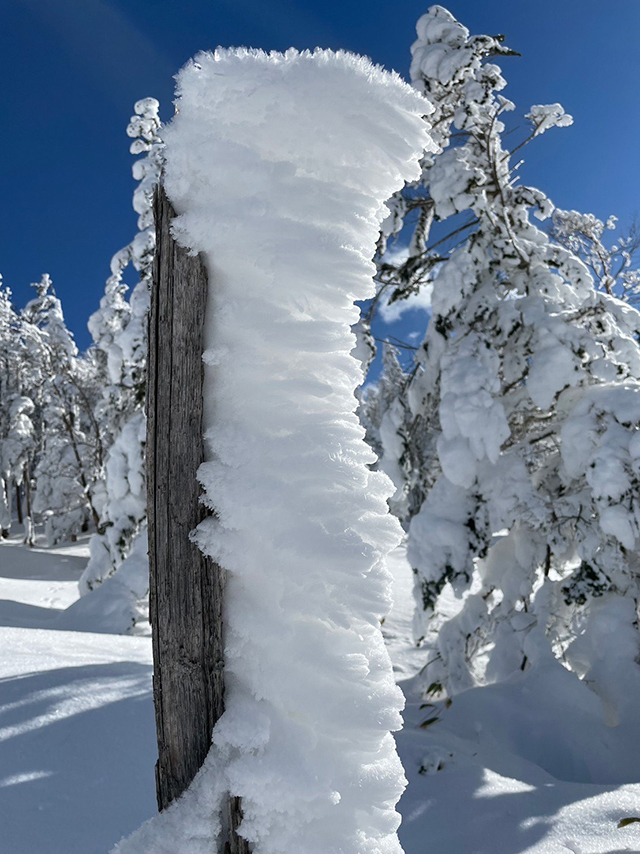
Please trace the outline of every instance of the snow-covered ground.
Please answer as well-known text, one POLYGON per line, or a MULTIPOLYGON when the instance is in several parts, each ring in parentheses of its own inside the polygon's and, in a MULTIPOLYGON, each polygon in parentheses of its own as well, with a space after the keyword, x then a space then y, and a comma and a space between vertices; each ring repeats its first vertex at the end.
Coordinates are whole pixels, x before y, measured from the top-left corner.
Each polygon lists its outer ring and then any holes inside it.
POLYGON ((29 549, 14 540, 0 543, 0 854, 105 854, 121 835, 130 831, 155 812, 154 778, 155 738, 151 692, 151 651, 149 638, 58 630, 54 628, 63 610, 79 597, 77 582, 89 556, 86 542, 53 549, 29 549))
MULTIPOLYGON (((507 684, 470 691, 454 700, 450 708, 421 708, 411 679, 424 662, 410 642, 411 578, 402 550, 395 551, 390 566, 396 578, 396 603, 383 628, 399 679, 408 697, 405 728, 397 740, 410 785, 400 804, 403 822, 399 835, 407 854, 612 854, 640 851, 640 822, 618 828, 619 821, 640 815, 640 758, 640 740, 635 732, 605 727, 598 699, 560 668, 521 677, 507 684)), ((86 542, 53 549, 28 549, 13 540, 0 544, 0 854, 106 854, 113 844, 155 812, 154 780, 155 738, 151 692, 151 654, 149 638, 55 629, 62 611, 77 599, 77 580, 87 560, 86 542)))
POLYGON ((396 737, 409 785, 399 807, 404 820, 398 834, 406 854, 603 854, 640 851, 640 822, 618 827, 619 821, 640 816, 640 784, 632 782, 640 779, 640 741, 637 730, 606 727, 600 700, 561 666, 522 674, 508 683, 471 690, 455 698, 447 710, 440 704, 423 707, 411 680, 425 661, 411 643, 412 578, 401 548, 395 551, 390 567, 396 579, 394 608, 383 628, 407 702, 404 730, 396 737))

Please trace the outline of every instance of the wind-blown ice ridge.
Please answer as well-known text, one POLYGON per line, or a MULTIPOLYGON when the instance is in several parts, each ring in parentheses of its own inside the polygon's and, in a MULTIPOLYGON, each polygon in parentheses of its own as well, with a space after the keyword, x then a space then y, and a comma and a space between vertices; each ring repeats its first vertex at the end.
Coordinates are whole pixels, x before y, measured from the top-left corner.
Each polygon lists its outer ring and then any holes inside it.
MULTIPOLYGON (((205 361, 206 434, 210 454, 199 475, 214 515, 199 526, 196 542, 227 570, 226 711, 212 734, 218 761, 201 771, 197 786, 168 811, 161 823, 184 854, 202 849, 171 829, 207 814, 212 837, 218 800, 197 795, 206 788, 243 797, 243 833, 258 854, 304 849, 305 854, 398 854, 396 805, 406 783, 390 731, 400 728, 403 703, 380 632, 380 619, 389 609, 389 579, 383 558, 398 542, 401 530, 385 504, 392 490, 387 477, 367 469, 373 458, 355 414, 354 390, 362 381, 362 369, 350 353, 356 340, 349 327, 359 319, 355 301, 374 295, 372 258, 387 199, 407 181, 419 177, 419 159, 430 140, 424 119, 431 106, 399 78, 354 55, 328 51, 276 54, 239 50, 201 54, 180 73, 178 113, 166 132, 166 189, 178 213, 173 233, 182 244, 206 256, 210 279, 205 361)), ((116 849, 123 854, 159 851, 154 821, 116 849)))

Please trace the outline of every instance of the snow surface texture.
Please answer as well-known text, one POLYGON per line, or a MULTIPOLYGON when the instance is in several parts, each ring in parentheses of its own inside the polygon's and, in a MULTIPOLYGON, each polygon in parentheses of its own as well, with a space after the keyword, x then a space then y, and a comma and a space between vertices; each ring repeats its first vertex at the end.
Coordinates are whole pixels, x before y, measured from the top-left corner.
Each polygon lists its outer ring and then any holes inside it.
MULTIPOLYGON (((147 594, 149 583, 149 569, 146 527, 135 540, 130 553, 120 566, 117 572, 109 576, 92 591, 91 595, 83 596, 67 608, 60 616, 56 628, 77 631, 137 634, 149 634, 147 594)), ((99 540, 93 536, 90 548, 99 540)))
MULTIPOLYGON (((397 736, 398 748, 410 784, 399 805, 403 820, 398 836, 406 853, 443 852, 449 854, 607 854, 640 851, 640 823, 619 827, 621 820, 639 816, 640 784, 634 783, 640 763, 637 723, 606 727, 595 695, 560 666, 519 674, 504 684, 476 688, 454 699, 450 709, 420 707, 420 688, 411 678, 424 663, 423 652, 412 643, 413 578, 402 547, 389 554, 388 567, 394 576, 393 608, 382 626, 387 646, 408 701, 403 729, 397 736)), ((5 854, 104 854, 112 842, 156 812, 153 769, 157 753, 151 692, 151 644, 148 638, 51 630, 59 610, 78 595, 77 580, 86 561, 86 544, 29 549, 14 538, 0 542, 0 850, 5 854)), ((156 847, 156 853, 182 854, 183 847, 156 847)))
POLYGON ((394 577, 393 608, 382 627, 397 677, 407 698, 403 730, 398 735, 398 749, 410 784, 398 805, 403 818, 398 837, 407 854, 437 851, 453 854, 617 854, 640 851, 640 823, 624 823, 638 815, 640 748, 637 737, 637 719, 614 727, 606 725, 601 702, 584 683, 577 680, 557 661, 550 659, 544 667, 518 673, 500 684, 478 687, 454 697, 450 706, 439 701, 425 706, 418 673, 424 662, 424 653, 412 643, 411 616, 414 607, 412 573, 402 546, 391 554, 388 565, 394 577))
POLYGON ((399 851, 396 804, 406 783, 390 731, 400 728, 403 702, 380 631, 380 620, 389 608, 389 577, 383 559, 399 540, 400 528, 385 505, 392 488, 387 478, 366 468, 374 459, 355 414, 355 391, 364 377, 352 354, 359 311, 353 302, 374 296, 372 259, 381 222, 387 214, 384 202, 407 181, 419 177, 418 161, 430 141, 424 117, 430 105, 398 77, 350 54, 329 52, 268 54, 240 49, 199 55, 178 75, 178 113, 166 132, 166 189, 179 214, 173 230, 181 244, 206 255, 211 284, 206 337, 206 420, 209 457, 199 475, 215 514, 198 527, 197 544, 227 570, 226 712, 214 730, 212 756, 185 798, 116 849, 119 853, 211 852, 213 820, 221 795, 242 796, 244 819, 240 831, 258 854, 303 851, 307 854, 388 854, 399 851))
POLYGON ((25 547, 18 536, 0 542, 0 852, 13 854, 104 854, 119 836, 130 831, 156 811, 153 770, 157 751, 151 690, 151 639, 61 630, 67 606, 78 598, 78 580, 88 557, 86 539, 53 548, 42 548, 44 536, 39 532, 35 548, 25 547))

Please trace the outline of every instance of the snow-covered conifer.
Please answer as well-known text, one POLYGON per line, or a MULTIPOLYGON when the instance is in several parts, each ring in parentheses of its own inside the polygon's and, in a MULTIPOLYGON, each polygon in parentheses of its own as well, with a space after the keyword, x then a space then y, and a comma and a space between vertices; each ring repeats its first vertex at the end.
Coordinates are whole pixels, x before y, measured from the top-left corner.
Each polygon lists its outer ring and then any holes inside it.
POLYGON ((366 432, 366 439, 379 457, 376 467, 389 476, 395 486, 395 493, 389 500, 390 509, 405 526, 418 508, 422 498, 422 490, 414 494, 418 480, 413 473, 419 471, 424 475, 428 460, 424 441, 416 442, 416 433, 420 428, 408 404, 407 391, 412 377, 405 373, 399 361, 394 344, 384 343, 382 372, 378 382, 364 387, 358 394, 360 404, 358 413, 366 432))
POLYGON ((146 330, 155 238, 152 206, 153 194, 162 166, 162 143, 159 136, 158 102, 151 97, 137 101, 126 133, 134 139, 130 147, 131 153, 144 155, 133 164, 133 175, 138 183, 133 195, 133 205, 138 215, 138 231, 132 242, 113 256, 111 271, 99 309, 90 319, 89 327, 97 347, 104 355, 107 377, 102 399, 97 408, 97 417, 104 426, 108 448, 105 465, 105 489, 99 534, 92 538, 90 560, 80 582, 81 592, 87 593, 114 572, 126 556, 146 517, 146 503, 144 481, 144 444, 145 436, 144 405, 146 384, 147 334, 146 330), (138 280, 127 302, 123 274, 130 264, 136 272, 138 280))
MULTIPOLYGON (((428 282, 433 288, 431 321, 412 376, 400 387, 401 406, 409 411, 411 430, 393 429, 386 443, 389 469, 409 459, 400 491, 415 497, 408 510, 409 556, 416 575, 417 633, 425 649, 425 680, 434 692, 445 686, 450 692, 497 679, 556 655, 614 703, 621 701, 594 652, 614 613, 622 615, 629 632, 636 626, 638 515, 637 442, 640 392, 639 314, 603 283, 607 265, 592 273, 582 258, 599 249, 600 232, 591 228, 589 248, 549 237, 530 218, 545 220, 554 209, 544 193, 517 182, 517 165, 503 143, 503 115, 515 106, 500 94, 505 84, 499 68, 486 58, 508 52, 498 38, 474 37, 443 8, 435 5, 419 22, 411 69, 413 84, 433 101, 439 151, 425 156, 422 180, 397 197, 387 234, 398 233, 404 223, 415 230, 409 257, 401 266, 379 264, 379 280, 399 298, 428 282), (452 223, 445 236, 428 239, 430 220, 452 223), (413 226, 407 214, 416 208, 422 212, 413 226)), ((532 130, 523 145, 553 127, 572 123, 559 104, 533 106, 527 115, 532 130)), ((639 673, 629 649, 639 647, 637 639, 625 648, 627 673, 639 673)), ((556 226, 567 229, 567 217, 556 226)))
POLYGON ((551 234, 553 239, 565 246, 583 260, 592 274, 597 287, 609 294, 620 298, 635 305, 640 301, 640 270, 637 266, 637 254, 640 247, 640 233, 637 222, 633 222, 627 233, 618 233, 613 240, 605 241, 605 233, 615 231, 617 227, 618 218, 612 215, 605 221, 599 220, 595 215, 557 209, 553 213, 551 234))
POLYGON ((41 331, 19 314, 12 305, 10 290, 0 286, 0 464, 3 496, 0 504, 3 520, 3 530, 8 531, 11 525, 12 511, 15 510, 19 523, 24 524, 26 541, 32 544, 34 535, 33 522, 32 489, 35 462, 40 440, 40 394, 43 382, 43 363, 41 351, 41 331))
POLYGON ((146 324, 155 240, 152 209, 153 191, 162 167, 162 144, 158 134, 160 123, 158 115, 159 104, 154 98, 147 98, 137 102, 126 133, 134 139, 129 149, 133 155, 145 154, 133 164, 133 177, 138 182, 133 197, 133 206, 138 215, 138 231, 132 242, 115 254, 111 262, 111 275, 107 281, 99 310, 92 315, 89 321, 89 330, 98 349, 104 353, 107 361, 108 377, 104 408, 114 423, 113 428, 114 434, 130 415, 140 410, 144 396, 146 376, 146 324), (122 278, 130 264, 140 278, 127 302, 126 296, 127 288, 122 278))
POLYGON ((80 357, 72 335, 66 326, 61 303, 54 291, 50 277, 45 274, 36 286, 36 297, 27 303, 21 313, 21 321, 30 331, 32 356, 35 349, 40 367, 39 381, 37 390, 39 434, 37 463, 33 472, 36 484, 34 510, 44 522, 47 539, 50 544, 74 537, 92 521, 97 526, 98 520, 96 497, 102 466, 102 436, 94 415, 95 393, 91 388, 91 358, 80 357))
POLYGON ((8 473, 18 492, 18 501, 21 502, 20 491, 23 487, 26 498, 26 510, 20 513, 24 527, 25 537, 24 542, 28 545, 33 545, 35 534, 31 496, 31 489, 34 453, 36 448, 36 433, 32 418, 35 407, 32 398, 25 396, 14 397, 9 409, 8 428, 7 434, 2 443, 2 470, 8 473))
POLYGON ((6 537, 11 527, 12 486, 10 473, 3 464, 2 444, 8 433, 10 420, 9 405, 13 390, 11 381, 12 373, 12 363, 15 356, 14 340, 17 317, 11 302, 11 293, 4 285, 0 276, 0 534, 6 537))

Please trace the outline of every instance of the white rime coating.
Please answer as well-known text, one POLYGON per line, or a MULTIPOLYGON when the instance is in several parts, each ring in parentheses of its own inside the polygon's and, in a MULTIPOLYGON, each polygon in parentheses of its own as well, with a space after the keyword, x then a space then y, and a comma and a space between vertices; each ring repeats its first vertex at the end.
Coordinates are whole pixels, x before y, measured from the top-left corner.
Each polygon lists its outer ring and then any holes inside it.
MULTIPOLYGON (((312 854, 398 854, 396 805, 406 783, 390 731, 400 729, 403 697, 395 682, 379 624, 391 605, 385 556, 399 542, 401 530, 385 504, 393 489, 387 477, 366 467, 375 460, 357 418, 354 392, 364 377, 352 353, 359 310, 353 303, 373 296, 374 253, 387 199, 407 181, 419 178, 419 159, 430 142, 426 120, 431 105, 398 77, 348 53, 327 51, 271 53, 239 49, 200 54, 179 73, 177 114, 166 131, 166 189, 179 215, 172 226, 178 242, 206 258, 210 282, 204 361, 208 458, 198 474, 214 514, 197 528, 196 543, 228 572, 226 611, 226 711, 212 734, 217 766, 210 765, 211 791, 218 791, 220 774, 229 793, 242 798, 244 817, 240 832, 259 854, 301 851, 312 854)), ((188 794, 175 805, 175 814, 203 803, 188 794)), ((123 851, 156 851, 147 833, 145 847, 118 848, 123 851)), ((192 850, 182 837, 180 852, 192 850)))

